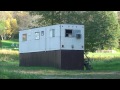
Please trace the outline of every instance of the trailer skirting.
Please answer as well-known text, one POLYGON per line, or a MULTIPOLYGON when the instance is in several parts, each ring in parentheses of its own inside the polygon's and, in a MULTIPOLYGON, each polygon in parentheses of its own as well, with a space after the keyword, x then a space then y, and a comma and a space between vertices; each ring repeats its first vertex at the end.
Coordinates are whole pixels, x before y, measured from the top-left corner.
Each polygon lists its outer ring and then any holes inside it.
POLYGON ((20 57, 20 61, 19 65, 22 66, 47 66, 54 67, 62 69, 73 70, 83 70, 84 68, 84 50, 53 50, 55 51, 50 51, 36 52, 24 53, 20 53, 19 59, 20 57))

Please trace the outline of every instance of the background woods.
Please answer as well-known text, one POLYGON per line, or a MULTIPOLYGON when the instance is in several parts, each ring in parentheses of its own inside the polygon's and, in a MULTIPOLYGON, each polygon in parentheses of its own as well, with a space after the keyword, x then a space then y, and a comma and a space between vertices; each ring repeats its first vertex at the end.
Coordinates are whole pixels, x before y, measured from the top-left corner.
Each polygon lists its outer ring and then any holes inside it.
POLYGON ((1 40, 12 39, 18 39, 18 36, 19 30, 30 29, 28 28, 33 28, 50 25, 57 24, 69 23, 70 24, 81 24, 85 25, 85 50, 88 51, 93 51, 93 52, 99 49, 110 49, 119 48, 120 30, 119 26, 120 20, 120 12, 108 11, 0 11, 0 32, 1 40))

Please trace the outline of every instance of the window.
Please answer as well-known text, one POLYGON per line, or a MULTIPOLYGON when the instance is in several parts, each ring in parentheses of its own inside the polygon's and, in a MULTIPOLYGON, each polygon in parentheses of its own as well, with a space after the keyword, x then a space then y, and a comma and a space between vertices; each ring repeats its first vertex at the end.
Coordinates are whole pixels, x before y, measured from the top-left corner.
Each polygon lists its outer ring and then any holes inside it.
POLYGON ((35 32, 35 38, 36 40, 40 39, 40 33, 39 32, 35 32))
POLYGON ((72 37, 72 30, 70 29, 66 29, 65 32, 65 37, 72 37))
POLYGON ((55 29, 51 29, 50 32, 50 37, 55 37, 55 29))
POLYGON ((22 37, 22 41, 27 41, 27 34, 23 34, 22 37))
POLYGON ((41 31, 41 36, 44 36, 44 31, 41 31))
POLYGON ((78 39, 82 38, 81 37, 81 31, 79 30, 73 30, 72 35, 72 36, 77 38, 78 39))
POLYGON ((55 29, 52 29, 52 37, 55 37, 55 29))
POLYGON ((81 38, 81 34, 76 34, 76 38, 79 39, 81 38))

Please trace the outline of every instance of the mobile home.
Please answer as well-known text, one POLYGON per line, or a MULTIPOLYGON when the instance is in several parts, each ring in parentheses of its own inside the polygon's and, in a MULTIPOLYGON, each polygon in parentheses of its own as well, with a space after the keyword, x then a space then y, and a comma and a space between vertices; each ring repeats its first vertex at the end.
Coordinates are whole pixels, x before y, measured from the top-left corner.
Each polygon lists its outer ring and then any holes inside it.
POLYGON ((26 30, 19 31, 19 46, 20 66, 45 66, 56 67, 62 69, 80 70, 82 70, 84 67, 84 25, 66 24, 57 24, 59 25, 54 25, 43 27, 26 30))

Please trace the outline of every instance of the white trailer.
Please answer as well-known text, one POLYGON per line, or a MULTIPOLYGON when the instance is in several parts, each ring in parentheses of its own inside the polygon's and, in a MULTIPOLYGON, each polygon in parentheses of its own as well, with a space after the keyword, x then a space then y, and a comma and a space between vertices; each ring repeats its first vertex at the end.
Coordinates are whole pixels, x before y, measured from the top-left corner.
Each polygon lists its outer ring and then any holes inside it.
POLYGON ((20 62, 20 66, 52 66, 57 67, 63 69, 83 69, 84 65, 83 63, 84 61, 84 25, 65 24, 64 24, 57 24, 59 25, 55 25, 43 27, 26 30, 23 30, 19 32, 19 44, 20 62))

